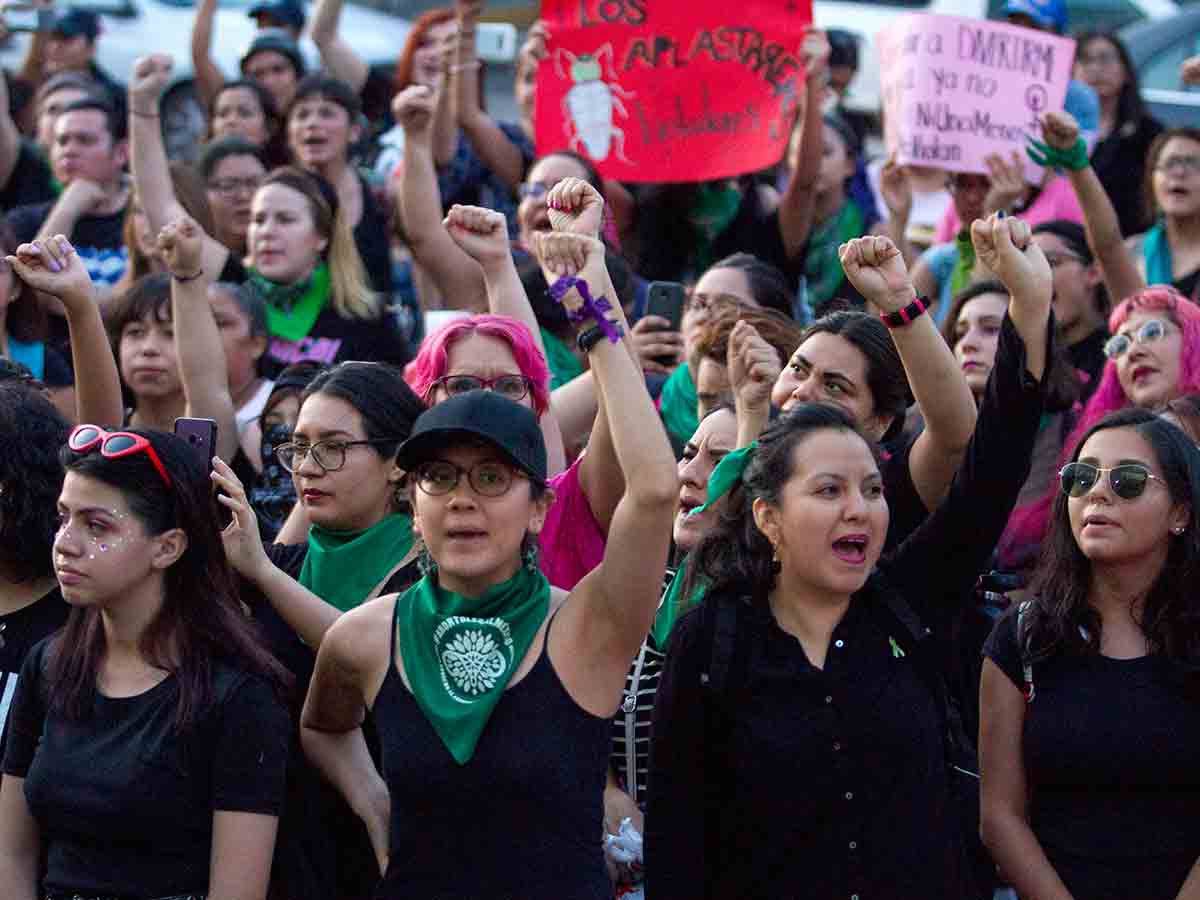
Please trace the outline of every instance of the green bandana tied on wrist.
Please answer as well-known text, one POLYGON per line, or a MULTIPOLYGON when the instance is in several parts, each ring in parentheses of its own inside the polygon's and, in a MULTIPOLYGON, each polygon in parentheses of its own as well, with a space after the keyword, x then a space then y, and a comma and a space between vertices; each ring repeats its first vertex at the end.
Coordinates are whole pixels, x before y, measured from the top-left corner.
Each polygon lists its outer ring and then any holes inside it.
POLYGON ((683 363, 674 370, 663 385, 659 400, 660 414, 669 433, 683 444, 691 439, 699 424, 697 416, 698 396, 687 363, 683 363))
POLYGON ((976 252, 970 235, 969 224, 955 236, 955 244, 957 251, 957 258, 951 274, 951 296, 955 296, 970 285, 972 275, 976 262, 976 252))
POLYGON ((468 763, 495 708, 548 613, 551 585, 541 573, 521 567, 513 578, 486 591, 481 597, 469 598, 440 588, 436 571, 424 577, 399 598, 397 612, 398 637, 409 685, 418 706, 459 765, 468 763))
POLYGON ((307 279, 290 285, 282 285, 268 279, 253 269, 248 270, 247 281, 265 301, 268 331, 271 336, 294 342, 301 340, 308 336, 316 320, 330 299, 330 276, 326 262, 320 262, 307 279))
POLYGON ((1090 165, 1086 141, 1080 136, 1071 148, 1065 150, 1053 147, 1045 143, 1028 137, 1029 145, 1026 149, 1028 156, 1039 165, 1067 171, 1081 171, 1090 165))
POLYGON ((414 543, 412 518, 394 513, 368 529, 361 531, 337 532, 315 525, 310 527, 307 552, 298 579, 299 583, 339 610, 346 612, 359 606, 396 565, 408 555, 414 543))

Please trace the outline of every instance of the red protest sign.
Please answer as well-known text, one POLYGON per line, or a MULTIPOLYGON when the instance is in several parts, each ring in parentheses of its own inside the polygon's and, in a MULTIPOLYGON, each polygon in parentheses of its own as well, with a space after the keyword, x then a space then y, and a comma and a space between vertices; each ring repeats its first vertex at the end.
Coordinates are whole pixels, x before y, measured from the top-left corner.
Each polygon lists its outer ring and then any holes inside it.
POLYGON ((732 10, 727 0, 543 0, 542 14, 549 27, 548 58, 541 63, 537 76, 536 141, 539 155, 568 148, 590 158, 604 176, 624 181, 696 181, 735 176, 775 165, 783 155, 804 81, 803 68, 797 55, 805 28, 811 21, 811 0, 743 0, 732 10))

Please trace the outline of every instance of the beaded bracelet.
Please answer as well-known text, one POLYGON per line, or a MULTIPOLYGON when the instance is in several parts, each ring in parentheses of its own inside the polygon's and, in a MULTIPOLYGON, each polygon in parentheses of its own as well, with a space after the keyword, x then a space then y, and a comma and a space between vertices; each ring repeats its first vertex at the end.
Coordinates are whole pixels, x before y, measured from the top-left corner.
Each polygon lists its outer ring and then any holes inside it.
POLYGON ((620 330, 603 314, 613 309, 612 304, 602 296, 594 300, 585 280, 572 276, 564 276, 549 287, 549 296, 561 305, 565 296, 572 287, 576 288, 584 303, 575 310, 565 310, 568 320, 576 325, 587 319, 592 319, 612 344, 618 343, 621 339, 620 330))

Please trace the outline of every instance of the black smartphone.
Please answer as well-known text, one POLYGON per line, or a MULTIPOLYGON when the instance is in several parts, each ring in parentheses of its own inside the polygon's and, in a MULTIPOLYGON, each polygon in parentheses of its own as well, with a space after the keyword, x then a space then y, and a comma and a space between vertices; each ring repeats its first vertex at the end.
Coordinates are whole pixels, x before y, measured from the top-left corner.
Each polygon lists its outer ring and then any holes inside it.
POLYGON ((648 286, 645 316, 656 316, 666 319, 670 324, 667 330, 680 331, 686 294, 682 283, 667 281, 653 281, 648 286))
POLYGON ((211 468, 211 463, 216 451, 217 424, 213 419, 180 417, 174 421, 174 431, 175 435, 187 441, 196 451, 207 467, 211 468))
MULTIPOLYGON (((681 283, 668 281, 653 281, 648 286, 645 316, 657 316, 667 320, 670 324, 666 330, 678 332, 681 328, 686 295, 684 287, 681 283)), ((662 357, 657 360, 665 366, 673 367, 678 360, 670 357, 662 357)))

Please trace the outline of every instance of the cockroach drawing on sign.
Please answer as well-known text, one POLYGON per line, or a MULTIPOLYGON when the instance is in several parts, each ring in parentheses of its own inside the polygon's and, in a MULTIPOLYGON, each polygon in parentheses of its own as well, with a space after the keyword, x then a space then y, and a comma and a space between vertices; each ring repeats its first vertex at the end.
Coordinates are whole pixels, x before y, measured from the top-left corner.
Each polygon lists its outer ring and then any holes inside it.
POLYGON ((633 98, 634 93, 623 89, 616 81, 611 44, 605 44, 593 54, 576 55, 560 47, 553 54, 556 73, 561 79, 569 76, 573 84, 563 99, 564 129, 569 140, 570 150, 582 153, 597 162, 606 159, 614 148, 617 158, 624 163, 630 163, 624 152, 625 132, 614 123, 614 112, 625 118, 629 115, 620 98, 633 98), (604 81, 604 61, 607 61, 610 80, 604 81))

